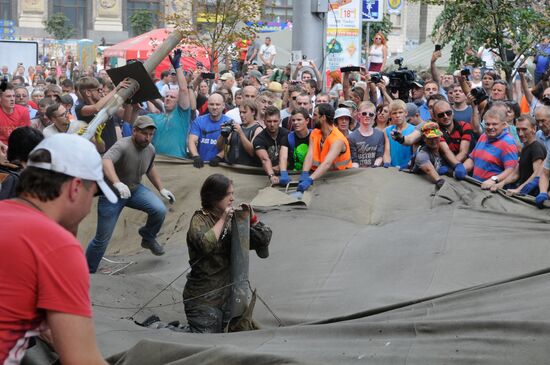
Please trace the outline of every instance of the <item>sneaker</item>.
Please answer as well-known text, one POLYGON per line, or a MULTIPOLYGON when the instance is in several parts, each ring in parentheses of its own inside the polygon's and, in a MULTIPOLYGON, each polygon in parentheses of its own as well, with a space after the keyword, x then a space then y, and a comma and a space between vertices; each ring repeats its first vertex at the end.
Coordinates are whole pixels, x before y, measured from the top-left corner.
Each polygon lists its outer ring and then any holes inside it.
POLYGON ((148 241, 142 240, 141 244, 141 248, 142 247, 150 250, 154 255, 159 256, 163 255, 165 253, 164 249, 156 240, 150 241, 148 241))

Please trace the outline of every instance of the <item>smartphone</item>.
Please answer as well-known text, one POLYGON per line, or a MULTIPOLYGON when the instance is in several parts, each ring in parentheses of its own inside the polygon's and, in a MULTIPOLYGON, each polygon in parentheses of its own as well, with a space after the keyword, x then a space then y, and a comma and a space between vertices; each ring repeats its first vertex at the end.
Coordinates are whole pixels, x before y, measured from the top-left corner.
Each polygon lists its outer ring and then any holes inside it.
POLYGON ((301 65, 304 66, 310 66, 310 62, 305 60, 303 61, 301 61, 301 65))
POLYGON ((468 69, 464 69, 462 70, 461 71, 461 75, 467 77, 470 75, 470 70, 468 69))
POLYGON ((200 74, 203 79, 213 79, 215 78, 215 74, 210 72, 204 72, 200 74))
POLYGON ((520 73, 526 73, 527 71, 526 67, 519 67, 518 69, 517 67, 517 72, 520 73))
POLYGON ((436 44, 435 47, 435 51, 440 51, 442 48, 443 47, 439 44, 436 44))
POLYGON ((352 72, 357 71, 357 72, 361 71, 361 67, 359 66, 349 66, 345 67, 341 67, 340 70, 342 72, 352 72))

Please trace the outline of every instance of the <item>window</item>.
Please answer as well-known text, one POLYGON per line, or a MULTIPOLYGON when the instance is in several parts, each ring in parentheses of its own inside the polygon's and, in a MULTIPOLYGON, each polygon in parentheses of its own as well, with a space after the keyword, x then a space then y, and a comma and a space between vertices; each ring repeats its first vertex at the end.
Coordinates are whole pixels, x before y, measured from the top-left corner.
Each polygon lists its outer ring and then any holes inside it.
POLYGON ((58 13, 62 13, 69 18, 70 22, 74 29, 74 33, 72 38, 86 38, 87 20, 87 0, 53 0, 53 14, 58 13))
POLYGON ((16 20, 12 18, 12 5, 13 1, 11 0, 0 0, 0 20, 16 20))
POLYGON ((161 5, 160 0, 127 0, 127 6, 126 29, 131 37, 138 36, 134 32, 131 25, 130 18, 136 11, 141 10, 145 10, 149 11, 152 17, 152 29, 158 28, 162 25, 159 20, 160 19, 162 6, 161 5))

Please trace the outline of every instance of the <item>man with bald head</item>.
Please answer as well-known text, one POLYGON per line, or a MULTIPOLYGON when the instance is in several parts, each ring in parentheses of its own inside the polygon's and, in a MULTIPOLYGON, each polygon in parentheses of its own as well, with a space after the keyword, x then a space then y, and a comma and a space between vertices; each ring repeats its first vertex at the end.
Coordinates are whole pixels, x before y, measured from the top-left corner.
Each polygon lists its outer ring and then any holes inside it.
POLYGON ((178 89, 167 89, 164 98, 164 112, 157 114, 147 114, 155 122, 156 130, 152 141, 157 153, 182 158, 187 157, 187 142, 190 119, 190 97, 186 79, 180 64, 181 50, 176 50, 170 59, 176 73, 178 85, 178 89))
POLYGON ((197 118, 192 123, 188 141, 188 145, 190 156, 193 160, 193 167, 200 168, 204 166, 204 161, 209 161, 210 166, 217 166, 223 159, 223 151, 218 151, 216 147, 217 140, 221 133, 221 126, 225 123, 229 122, 230 118, 223 114, 224 106, 225 108, 224 97, 220 93, 216 92, 208 97, 208 113, 197 118))
MULTIPOLYGON (((245 86, 242 90, 242 93, 243 101, 249 100, 254 101, 258 95, 258 89, 253 86, 247 85, 249 86, 245 86)), ((241 125, 242 121, 240 117, 239 106, 228 111, 225 115, 237 123, 241 125)))

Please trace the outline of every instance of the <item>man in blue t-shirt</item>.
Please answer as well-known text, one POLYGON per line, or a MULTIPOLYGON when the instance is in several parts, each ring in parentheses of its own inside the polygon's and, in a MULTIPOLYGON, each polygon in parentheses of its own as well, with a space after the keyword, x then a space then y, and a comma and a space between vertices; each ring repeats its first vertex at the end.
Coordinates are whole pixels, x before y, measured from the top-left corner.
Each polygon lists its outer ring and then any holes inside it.
POLYGON ((217 166, 223 159, 223 151, 219 151, 216 146, 217 140, 221 133, 221 126, 231 120, 222 113, 225 106, 224 98, 221 94, 216 92, 211 95, 208 99, 208 114, 200 116, 193 121, 188 140, 188 145, 190 156, 193 160, 194 167, 199 168, 204 167, 204 161, 209 161, 210 166, 217 166))
POLYGON ((176 72, 179 89, 171 89, 167 91, 164 100, 165 113, 147 114, 154 122, 156 126, 156 132, 153 138, 152 143, 155 147, 157 153, 175 157, 183 158, 187 157, 187 143, 190 118, 190 99, 186 79, 180 66, 181 49, 174 51, 174 56, 169 58, 176 72))
POLYGON ((535 84, 537 84, 541 79, 543 75, 548 69, 550 65, 550 36, 545 36, 543 40, 540 44, 536 46, 536 54, 534 58, 534 62, 536 65, 535 72, 535 84))

